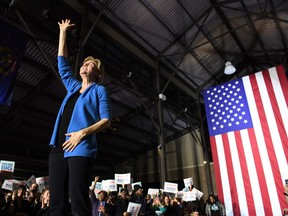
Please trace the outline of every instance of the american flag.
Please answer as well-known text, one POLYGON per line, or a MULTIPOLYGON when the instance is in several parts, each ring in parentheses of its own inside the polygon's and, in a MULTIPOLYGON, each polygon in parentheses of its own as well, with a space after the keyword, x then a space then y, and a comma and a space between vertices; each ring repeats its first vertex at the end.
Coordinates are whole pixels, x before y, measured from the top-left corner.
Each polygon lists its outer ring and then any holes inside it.
POLYGON ((287 159, 288 157, 288 110, 287 106, 288 98, 288 90, 287 79, 282 66, 279 66, 266 70, 217 86, 204 90, 204 96, 205 106, 210 138, 218 196, 220 200, 224 203, 226 210, 226 215, 248 215, 269 216, 273 215, 277 216, 282 215, 282 210, 288 206, 285 202, 285 198, 283 194, 285 179, 288 179, 287 159))

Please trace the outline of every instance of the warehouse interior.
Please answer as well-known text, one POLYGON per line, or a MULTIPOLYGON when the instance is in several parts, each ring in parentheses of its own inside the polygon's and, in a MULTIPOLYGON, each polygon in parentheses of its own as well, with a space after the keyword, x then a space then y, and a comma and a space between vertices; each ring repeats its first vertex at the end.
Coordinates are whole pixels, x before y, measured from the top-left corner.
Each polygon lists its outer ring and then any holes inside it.
POLYGON ((0 104, 0 160, 16 161, 14 177, 20 179, 28 179, 31 175, 46 176, 48 168, 49 143, 57 113, 66 92, 57 73, 57 52, 59 28, 57 22, 67 18, 77 25, 69 33, 69 61, 77 74, 84 57, 91 55, 101 59, 104 63, 106 72, 104 84, 109 94, 113 117, 111 127, 96 135, 99 145, 98 153, 92 172, 105 178, 111 178, 117 170, 117 166, 149 151, 157 151, 160 163, 158 176, 160 181, 165 179, 160 168, 165 169, 165 144, 199 130, 201 135, 193 138, 201 145, 206 161, 212 161, 203 100, 203 89, 235 79, 281 64, 283 65, 287 74, 288 21, 287 16, 288 4, 287 0, 201 0, 197 1, 181 0, 122 0, 118 1, 100 0, 83 1, 77 0, 3 0, 0 7, 1 34, 8 32, 11 27, 22 33, 14 36, 16 41, 23 35, 25 47, 20 59, 16 80, 13 84, 11 104, 0 104), (236 67, 236 72, 230 75, 224 74, 225 64, 228 60, 236 67))

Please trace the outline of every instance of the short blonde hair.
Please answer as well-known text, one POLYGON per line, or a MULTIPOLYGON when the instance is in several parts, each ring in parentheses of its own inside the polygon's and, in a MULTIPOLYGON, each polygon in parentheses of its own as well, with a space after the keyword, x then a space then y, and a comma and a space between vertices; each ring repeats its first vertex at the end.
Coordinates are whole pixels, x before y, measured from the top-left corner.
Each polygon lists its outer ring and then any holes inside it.
POLYGON ((89 56, 84 59, 84 63, 88 61, 93 61, 93 62, 97 68, 99 72, 100 73, 96 75, 96 83, 98 84, 103 83, 104 79, 104 77, 105 71, 104 66, 100 60, 95 58, 91 56, 89 56))

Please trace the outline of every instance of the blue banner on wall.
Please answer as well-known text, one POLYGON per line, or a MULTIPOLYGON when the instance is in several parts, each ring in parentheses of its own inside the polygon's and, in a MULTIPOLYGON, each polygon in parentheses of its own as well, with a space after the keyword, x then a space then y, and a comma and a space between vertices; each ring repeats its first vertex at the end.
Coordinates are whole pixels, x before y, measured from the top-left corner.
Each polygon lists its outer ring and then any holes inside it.
POLYGON ((1 20, 0 21, 0 33, 1 31, 0 38, 0 104, 11 105, 13 86, 15 82, 21 59, 25 50, 28 39, 27 35, 23 32, 11 25, 1 20))

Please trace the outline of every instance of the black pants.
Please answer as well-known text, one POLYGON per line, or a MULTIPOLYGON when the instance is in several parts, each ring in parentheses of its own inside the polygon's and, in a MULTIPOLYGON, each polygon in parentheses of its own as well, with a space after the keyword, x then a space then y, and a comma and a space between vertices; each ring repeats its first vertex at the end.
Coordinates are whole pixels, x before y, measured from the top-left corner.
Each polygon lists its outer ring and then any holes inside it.
POLYGON ((50 215, 55 216, 64 216, 68 214, 69 208, 69 194, 71 201, 71 211, 73 216, 90 216, 92 211, 91 207, 91 203, 89 197, 89 188, 90 184, 89 179, 93 163, 93 159, 86 157, 74 157, 64 158, 63 153, 57 152, 50 152, 49 159, 49 179, 50 201, 50 215))

